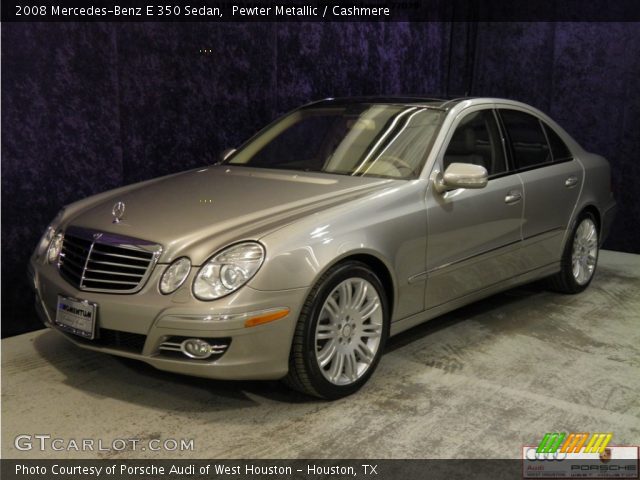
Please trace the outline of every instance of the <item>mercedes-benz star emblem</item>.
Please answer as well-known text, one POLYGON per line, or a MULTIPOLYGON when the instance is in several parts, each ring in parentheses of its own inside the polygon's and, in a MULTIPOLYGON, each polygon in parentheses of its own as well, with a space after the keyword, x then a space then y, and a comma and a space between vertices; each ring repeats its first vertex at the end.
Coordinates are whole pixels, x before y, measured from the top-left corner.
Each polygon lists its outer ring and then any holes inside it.
POLYGON ((124 214, 125 210, 125 203, 121 201, 115 204, 112 210, 112 214, 114 218, 113 223, 119 223, 121 220, 124 214))

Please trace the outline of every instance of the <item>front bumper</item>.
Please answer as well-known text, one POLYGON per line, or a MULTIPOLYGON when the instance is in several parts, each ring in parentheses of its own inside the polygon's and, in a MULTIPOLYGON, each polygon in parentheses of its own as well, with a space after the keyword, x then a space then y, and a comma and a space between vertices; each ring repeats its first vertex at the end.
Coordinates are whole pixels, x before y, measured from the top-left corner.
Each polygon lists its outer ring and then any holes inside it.
POLYGON ((308 292, 307 288, 278 291, 259 291, 246 286, 234 294, 212 302, 202 302, 193 297, 189 289, 195 272, 176 293, 166 296, 159 293, 157 287, 162 268, 156 267, 142 290, 135 294, 105 294, 77 290, 60 277, 55 267, 32 260, 29 267, 31 282, 36 294, 36 308, 42 321, 80 347, 143 361, 161 370, 215 379, 242 380, 254 379, 261 380, 281 378, 287 374, 290 348, 298 316, 308 292), (58 294, 97 303, 97 340, 88 340, 61 331, 54 325, 58 294), (225 353, 203 360, 190 359, 175 352, 168 352, 158 349, 162 343, 175 337, 215 339, 217 343, 228 343, 225 353), (237 315, 275 308, 291 310, 285 318, 245 329, 244 320, 237 315), (221 319, 219 315, 226 315, 229 319, 221 319))

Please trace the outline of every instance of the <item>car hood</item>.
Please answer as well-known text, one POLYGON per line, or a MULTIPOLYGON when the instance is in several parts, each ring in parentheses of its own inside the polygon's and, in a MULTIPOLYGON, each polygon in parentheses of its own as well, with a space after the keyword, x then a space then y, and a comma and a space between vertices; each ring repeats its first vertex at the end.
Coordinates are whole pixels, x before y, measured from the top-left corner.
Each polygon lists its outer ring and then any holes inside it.
POLYGON ((152 241, 164 246, 160 261, 166 263, 182 255, 189 255, 196 266, 206 260, 215 250, 235 241, 258 238, 297 219, 376 191, 393 180, 230 166, 213 166, 194 170, 114 191, 113 195, 100 195, 99 200, 80 210, 69 219, 66 224, 152 241), (112 211, 116 202, 124 202, 125 208, 121 221, 114 224, 112 211))

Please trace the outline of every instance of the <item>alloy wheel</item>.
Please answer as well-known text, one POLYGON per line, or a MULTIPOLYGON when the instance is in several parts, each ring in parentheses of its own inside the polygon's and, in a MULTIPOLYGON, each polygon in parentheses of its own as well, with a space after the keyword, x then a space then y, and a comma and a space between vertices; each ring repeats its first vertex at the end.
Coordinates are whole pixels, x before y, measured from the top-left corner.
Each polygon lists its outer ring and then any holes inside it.
POLYGON ((366 373, 372 364, 380 347, 383 324, 383 314, 381 300, 375 287, 368 281, 362 278, 355 277, 346 279, 337 285, 326 298, 319 315, 315 335, 315 356, 323 376, 334 385, 348 385, 354 383, 366 373))
POLYGON ((572 256, 572 271, 575 281, 580 285, 584 285, 589 282, 594 273, 598 254, 598 236, 597 229, 593 220, 589 218, 584 218, 576 230, 573 243, 572 256))

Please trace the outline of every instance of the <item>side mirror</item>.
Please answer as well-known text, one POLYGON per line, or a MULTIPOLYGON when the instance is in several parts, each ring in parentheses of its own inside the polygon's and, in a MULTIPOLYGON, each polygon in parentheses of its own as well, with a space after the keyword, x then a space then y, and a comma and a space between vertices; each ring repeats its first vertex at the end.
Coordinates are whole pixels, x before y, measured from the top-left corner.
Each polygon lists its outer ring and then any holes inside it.
POLYGON ((227 148, 229 149, 225 149, 220 155, 220 160, 221 162, 225 160, 233 154, 237 150, 234 148, 227 148))
POLYGON ((449 190, 460 188, 473 189, 478 189, 483 188, 487 185, 488 179, 488 173, 485 167, 478 165, 466 163, 451 163, 445 171, 444 174, 438 173, 433 180, 436 191, 443 193, 449 190))

